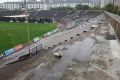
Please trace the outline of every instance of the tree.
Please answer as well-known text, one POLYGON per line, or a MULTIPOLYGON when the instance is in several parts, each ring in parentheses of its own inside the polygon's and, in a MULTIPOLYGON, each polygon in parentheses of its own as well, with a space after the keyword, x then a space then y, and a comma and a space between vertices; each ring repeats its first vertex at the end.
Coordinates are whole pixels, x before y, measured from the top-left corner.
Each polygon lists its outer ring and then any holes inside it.
POLYGON ((83 5, 83 9, 85 10, 89 10, 90 8, 90 6, 88 5, 83 5))
POLYGON ((90 7, 91 10, 100 10, 102 9, 98 6, 93 6, 95 7, 90 7))
POLYGON ((120 15, 120 11, 119 10, 117 14, 120 15))
POLYGON ((83 5, 80 4, 76 5, 75 9, 78 10, 82 10, 82 8, 85 10, 89 10, 90 8, 90 6, 88 5, 83 5))
POLYGON ((109 4, 105 6, 106 11, 113 13, 114 13, 114 5, 110 3, 111 4, 109 4))
POLYGON ((76 5, 75 9, 77 10, 81 10, 82 9, 82 5, 81 4, 77 4, 79 5, 76 5))
POLYGON ((61 7, 51 8, 51 10, 74 10, 74 8, 68 6, 66 7, 61 7))
POLYGON ((118 14, 119 12, 119 7, 118 6, 114 6, 114 10, 113 13, 118 14))
POLYGON ((120 14, 119 7, 114 5, 115 4, 109 4, 105 6, 104 9, 109 12, 116 14, 120 14))

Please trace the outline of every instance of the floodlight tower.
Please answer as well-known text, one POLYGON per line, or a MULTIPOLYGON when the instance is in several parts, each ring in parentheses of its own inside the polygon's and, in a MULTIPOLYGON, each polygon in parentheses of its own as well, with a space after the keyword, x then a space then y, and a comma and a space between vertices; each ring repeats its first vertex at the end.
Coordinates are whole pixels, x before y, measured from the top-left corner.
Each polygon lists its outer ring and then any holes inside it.
POLYGON ((25 13, 25 17, 26 21, 25 19, 27 33, 27 37, 29 49, 29 54, 30 52, 30 38, 29 29, 29 25, 28 14, 27 1, 25 0, 23 0, 23 9, 25 13))

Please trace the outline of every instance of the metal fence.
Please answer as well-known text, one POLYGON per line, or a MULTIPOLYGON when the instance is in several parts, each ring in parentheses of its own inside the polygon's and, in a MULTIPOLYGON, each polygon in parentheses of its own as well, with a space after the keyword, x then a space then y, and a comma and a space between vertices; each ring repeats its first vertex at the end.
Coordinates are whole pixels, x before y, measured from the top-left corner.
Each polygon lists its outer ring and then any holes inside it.
POLYGON ((29 50, 29 52, 22 55, 18 56, 18 60, 16 61, 18 61, 28 58, 37 54, 41 52, 42 52, 43 48, 42 49, 42 44, 39 45, 29 50))

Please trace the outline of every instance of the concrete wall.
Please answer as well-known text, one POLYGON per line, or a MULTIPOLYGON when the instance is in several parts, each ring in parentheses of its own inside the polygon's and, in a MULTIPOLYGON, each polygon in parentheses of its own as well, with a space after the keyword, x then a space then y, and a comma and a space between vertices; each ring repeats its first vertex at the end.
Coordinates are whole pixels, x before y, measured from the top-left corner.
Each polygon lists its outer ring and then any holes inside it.
POLYGON ((114 31, 119 39, 120 41, 120 21, 119 16, 108 12, 105 12, 106 16, 108 20, 108 24, 109 24, 113 27, 114 31))

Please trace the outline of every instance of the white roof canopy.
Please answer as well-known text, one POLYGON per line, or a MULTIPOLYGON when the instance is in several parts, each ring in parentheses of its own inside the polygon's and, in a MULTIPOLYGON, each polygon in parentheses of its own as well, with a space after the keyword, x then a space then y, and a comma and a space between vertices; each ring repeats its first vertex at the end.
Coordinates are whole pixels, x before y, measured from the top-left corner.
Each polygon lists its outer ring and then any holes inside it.
MULTIPOLYGON (((20 17, 21 18, 26 17, 26 15, 15 15, 13 16, 3 16, 6 17, 15 18, 20 17)), ((27 15, 27 17, 28 16, 30 15, 27 15)))

